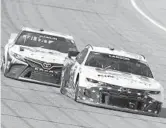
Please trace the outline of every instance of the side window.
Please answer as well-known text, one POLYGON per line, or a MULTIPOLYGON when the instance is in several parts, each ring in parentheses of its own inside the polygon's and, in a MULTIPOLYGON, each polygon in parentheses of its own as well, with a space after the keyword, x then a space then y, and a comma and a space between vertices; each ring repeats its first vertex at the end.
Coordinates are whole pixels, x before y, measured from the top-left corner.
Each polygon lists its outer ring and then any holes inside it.
POLYGON ((85 56, 87 55, 88 49, 89 48, 86 48, 80 52, 76 58, 76 60, 80 65, 84 60, 85 56))

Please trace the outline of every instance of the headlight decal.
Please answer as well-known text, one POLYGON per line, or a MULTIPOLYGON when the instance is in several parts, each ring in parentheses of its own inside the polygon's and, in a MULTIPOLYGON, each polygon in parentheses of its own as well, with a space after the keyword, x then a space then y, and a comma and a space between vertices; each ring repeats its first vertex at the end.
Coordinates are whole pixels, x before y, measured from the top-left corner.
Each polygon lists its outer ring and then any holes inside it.
POLYGON ((156 95, 161 93, 159 92, 161 91, 149 91, 149 94, 151 94, 155 95, 156 93, 156 95))
POLYGON ((105 86, 108 85, 104 82, 99 81, 94 79, 88 78, 86 78, 87 81, 91 83, 96 85, 97 84, 99 86, 105 86))
POLYGON ((89 78, 86 78, 87 81, 93 83, 99 83, 99 81, 89 78))
POLYGON ((104 82, 93 79, 89 78, 86 78, 86 81, 92 85, 94 86, 98 86, 107 87, 107 89, 112 89, 112 88, 119 89, 120 86, 115 86, 104 82), (117 88, 115 88, 115 87, 116 87, 117 88))
POLYGON ((12 56, 17 59, 21 61, 25 62, 24 58, 20 55, 16 53, 12 52, 11 51, 11 56, 12 56))

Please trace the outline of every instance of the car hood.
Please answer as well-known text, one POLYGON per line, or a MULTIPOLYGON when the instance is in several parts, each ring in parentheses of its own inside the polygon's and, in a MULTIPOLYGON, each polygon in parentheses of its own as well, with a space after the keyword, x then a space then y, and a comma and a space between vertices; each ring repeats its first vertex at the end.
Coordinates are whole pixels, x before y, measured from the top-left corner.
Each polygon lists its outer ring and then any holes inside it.
POLYGON ((94 79, 98 81, 104 82, 110 84, 120 86, 127 88, 139 89, 148 90, 159 90, 161 87, 160 83, 155 80, 156 79, 141 76, 127 73, 125 73, 113 70, 104 70, 91 67, 84 66, 81 70, 82 72, 82 76, 83 74, 85 78, 89 78, 94 79))
POLYGON ((20 55, 24 58, 28 58, 36 60, 39 60, 45 62, 54 63, 63 64, 66 56, 67 56, 67 53, 63 53, 53 50, 46 49, 38 47, 34 48, 36 47, 28 47, 17 45, 15 45, 10 48, 10 52, 12 52, 20 55), (20 47, 21 47, 25 50, 21 51, 20 51, 20 47))

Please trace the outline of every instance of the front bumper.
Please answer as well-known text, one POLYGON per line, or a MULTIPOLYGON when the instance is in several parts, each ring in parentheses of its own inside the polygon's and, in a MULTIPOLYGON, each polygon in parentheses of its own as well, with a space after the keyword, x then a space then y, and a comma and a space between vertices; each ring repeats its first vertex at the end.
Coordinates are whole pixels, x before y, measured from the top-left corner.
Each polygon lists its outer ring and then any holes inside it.
POLYGON ((7 73, 6 72, 5 76, 8 77, 15 79, 26 81, 37 83, 49 85, 60 87, 61 77, 61 68, 59 68, 55 71, 50 71, 37 68, 32 67, 28 65, 29 66, 22 64, 11 64, 9 69, 7 73))
POLYGON ((162 103, 156 100, 155 100, 147 95, 143 94, 144 93, 137 95, 134 93, 130 93, 130 94, 123 92, 124 93, 117 91, 114 90, 101 87, 96 87, 88 88, 88 89, 84 87, 79 87, 78 102, 81 102, 86 104, 95 106, 100 107, 109 108, 117 110, 124 111, 128 112, 141 114, 154 116, 158 116, 158 115, 161 110, 162 103))

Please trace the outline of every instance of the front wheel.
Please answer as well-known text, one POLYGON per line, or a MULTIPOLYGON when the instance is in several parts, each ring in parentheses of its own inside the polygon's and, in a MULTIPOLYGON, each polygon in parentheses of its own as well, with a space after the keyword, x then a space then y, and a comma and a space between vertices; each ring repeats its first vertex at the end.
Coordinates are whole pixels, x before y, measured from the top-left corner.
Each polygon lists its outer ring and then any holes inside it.
POLYGON ((3 66, 4 68, 3 64, 4 65, 2 61, 0 65, 1 65, 0 68, 1 66, 1 71, 3 71, 3 66))
POLYGON ((65 90, 66 82, 62 76, 61 80, 61 84, 60 89, 61 94, 65 94, 65 90))
POLYGON ((76 102, 78 98, 79 86, 79 80, 77 80, 75 84, 75 95, 74 99, 76 102))
POLYGON ((6 67, 8 66, 6 66, 4 61, 2 61, 1 64, 1 70, 3 73, 5 77, 6 75, 9 70, 10 69, 6 67))
POLYGON ((1 57, 1 62, 0 66, 1 64, 0 68, 1 66, 1 70, 2 72, 4 68, 4 64, 5 60, 4 57, 5 56, 1 57))

